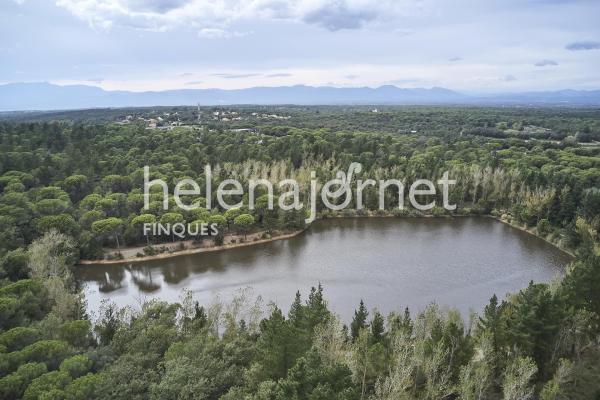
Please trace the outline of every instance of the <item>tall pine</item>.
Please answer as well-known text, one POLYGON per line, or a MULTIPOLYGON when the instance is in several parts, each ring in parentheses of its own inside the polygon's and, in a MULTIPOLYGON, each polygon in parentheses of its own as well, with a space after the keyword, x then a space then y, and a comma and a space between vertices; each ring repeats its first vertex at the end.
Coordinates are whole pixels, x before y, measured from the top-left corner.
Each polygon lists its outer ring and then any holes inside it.
POLYGON ((361 330, 367 327, 367 322, 368 312, 366 308, 362 299, 361 299, 358 310, 355 310, 354 317, 350 327, 351 329, 351 336, 352 342, 355 342, 359 335, 361 330))

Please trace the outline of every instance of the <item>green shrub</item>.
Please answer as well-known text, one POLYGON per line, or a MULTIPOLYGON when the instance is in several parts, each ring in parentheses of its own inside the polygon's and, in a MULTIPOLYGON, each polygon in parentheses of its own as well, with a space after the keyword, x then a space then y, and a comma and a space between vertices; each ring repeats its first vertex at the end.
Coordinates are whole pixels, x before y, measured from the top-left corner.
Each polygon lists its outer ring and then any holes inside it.
POLYGON ((93 363, 86 355, 82 355, 80 354, 63 360, 59 367, 59 370, 67 373, 74 379, 78 378, 85 375, 91 370, 93 363))
POLYGON ((4 346, 7 352, 11 352, 19 350, 26 346, 31 344, 40 339, 41 335, 38 329, 30 327, 15 327, 1 334, 0 335, 0 346, 4 346))
POLYGON ((20 398, 27 387, 34 379, 46 373, 47 371, 46 365, 42 363, 28 363, 20 366, 15 372, 0 379, 0 399, 15 399, 20 398))
POLYGON ((23 396, 23 400, 55 399, 59 399, 62 398, 62 390, 70 383, 72 379, 66 372, 60 371, 52 371, 35 378, 27 388, 23 396))

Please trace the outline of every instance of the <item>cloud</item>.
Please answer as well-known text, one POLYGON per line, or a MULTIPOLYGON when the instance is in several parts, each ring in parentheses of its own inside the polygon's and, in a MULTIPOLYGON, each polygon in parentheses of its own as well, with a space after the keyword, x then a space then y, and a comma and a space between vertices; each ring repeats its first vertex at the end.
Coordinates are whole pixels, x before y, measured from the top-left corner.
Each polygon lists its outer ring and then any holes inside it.
POLYGON ((263 74, 253 73, 236 74, 224 73, 215 73, 217 74, 212 74, 213 76, 228 79, 239 79, 253 77, 261 76, 263 74))
POLYGON ((290 77, 293 75, 290 73, 274 73, 272 74, 268 74, 264 76, 267 78, 275 78, 286 77, 290 77))
POLYGON ((551 66, 555 66, 560 65, 556 61, 548 59, 544 59, 534 63, 534 66, 539 67, 551 66))
POLYGON ((349 80, 353 80, 359 77, 357 76, 359 75, 350 74, 348 75, 346 75, 345 78, 349 80))
POLYGON ((420 15, 426 12, 432 0, 298 0, 292 1, 270 0, 97 0, 56 0, 56 5, 65 9, 82 20, 86 21, 94 28, 108 29, 114 26, 123 26, 138 29, 161 31, 182 27, 191 27, 199 30, 201 37, 219 38, 237 36, 229 32, 229 26, 235 21, 253 18, 259 19, 282 20, 311 24, 332 31, 347 29, 359 29, 368 24, 389 21, 399 16, 420 15))
POLYGON ((596 41, 578 41, 567 44, 565 48, 568 50, 574 51, 589 50, 593 50, 600 49, 600 42, 596 41))
POLYGON ((104 80, 104 78, 91 78, 86 80, 89 82, 90 82, 98 84, 103 82, 104 80))
POLYGON ((460 57, 453 57, 448 60, 450 62, 457 62, 462 60, 462 58, 460 57))
POLYGON ((187 85, 198 85, 203 83, 203 81, 190 81, 185 83, 187 85))
POLYGON ((508 74, 498 80, 505 82, 512 82, 517 80, 517 79, 514 75, 508 74))
POLYGON ((368 22, 372 21, 377 18, 377 12, 373 9, 350 9, 345 1, 337 1, 327 4, 323 4, 323 6, 312 11, 303 16, 303 20, 308 23, 320 26, 331 31, 337 31, 343 29, 358 29, 368 22))
POLYGON ((199 30, 198 35, 199 37, 211 39, 223 39, 235 37, 240 37, 247 36, 253 32, 246 32, 230 31, 225 29, 217 28, 204 28, 199 30))
POLYGON ((164 13, 180 8, 186 5, 187 0, 129 0, 124 2, 125 3, 137 8, 141 11, 147 12, 164 13))

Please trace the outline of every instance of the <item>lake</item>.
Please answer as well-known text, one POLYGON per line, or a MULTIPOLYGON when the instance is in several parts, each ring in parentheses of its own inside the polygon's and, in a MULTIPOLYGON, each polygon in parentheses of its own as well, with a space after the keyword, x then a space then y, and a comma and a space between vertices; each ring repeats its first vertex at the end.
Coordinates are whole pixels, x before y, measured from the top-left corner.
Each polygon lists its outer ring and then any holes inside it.
POLYGON ((305 232, 291 239, 214 252, 202 253, 140 263, 77 266, 75 276, 84 285, 89 311, 94 313, 105 298, 121 306, 130 305, 138 307, 142 300, 158 298, 172 302, 178 301, 184 288, 192 291, 195 299, 206 305, 211 304, 217 295, 226 301, 244 289, 251 296, 261 295, 265 302, 273 301, 287 311, 298 289, 305 299, 311 287, 321 282, 330 307, 348 322, 360 300, 364 299, 368 308, 376 307, 385 314, 393 310, 401 311, 408 306, 413 311, 420 310, 432 302, 458 308, 466 318, 469 311, 480 311, 494 293, 500 298, 527 286, 530 281, 547 282, 560 275, 572 258, 543 240, 490 218, 466 217, 462 218, 364 218, 317 221, 305 232))

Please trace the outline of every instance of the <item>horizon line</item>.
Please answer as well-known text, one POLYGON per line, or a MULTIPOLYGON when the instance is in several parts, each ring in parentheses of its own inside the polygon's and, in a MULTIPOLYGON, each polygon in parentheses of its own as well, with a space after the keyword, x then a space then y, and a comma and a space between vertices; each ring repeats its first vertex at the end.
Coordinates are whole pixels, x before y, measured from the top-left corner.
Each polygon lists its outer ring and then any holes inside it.
POLYGON ((568 87, 557 89, 546 89, 500 90, 494 89, 482 91, 464 89, 455 89, 447 87, 434 85, 430 86, 425 85, 416 87, 409 87, 399 86, 391 83, 371 86, 369 85, 345 86, 331 84, 319 85, 306 84, 306 83, 283 85, 261 85, 236 88, 208 87, 203 88, 191 87, 163 89, 156 90, 148 89, 144 90, 126 89, 107 89, 97 84, 91 83, 57 83, 50 81, 12 81, 8 82, 0 82, 0 87, 15 85, 27 85, 44 84, 59 87, 81 87, 96 88, 106 92, 152 93, 159 93, 175 91, 187 91, 185 90, 200 91, 216 90, 225 91, 236 91, 254 89, 299 88, 301 87, 319 89, 319 88, 342 89, 364 89, 375 90, 388 87, 403 90, 442 90, 449 91, 459 94, 475 96, 486 95, 536 93, 564 92, 568 91, 579 92, 593 92, 600 91, 600 87, 591 89, 575 89, 568 87))

